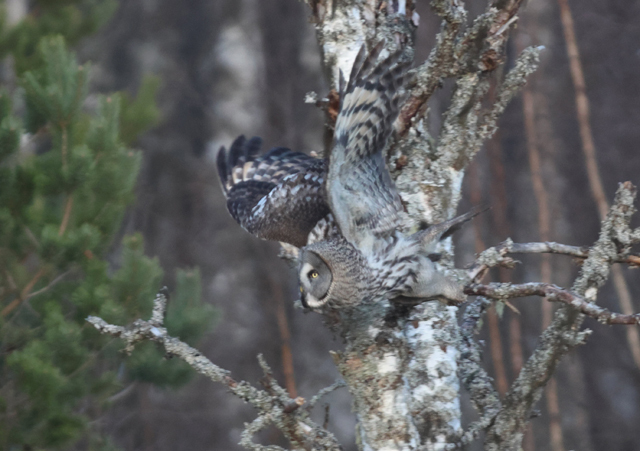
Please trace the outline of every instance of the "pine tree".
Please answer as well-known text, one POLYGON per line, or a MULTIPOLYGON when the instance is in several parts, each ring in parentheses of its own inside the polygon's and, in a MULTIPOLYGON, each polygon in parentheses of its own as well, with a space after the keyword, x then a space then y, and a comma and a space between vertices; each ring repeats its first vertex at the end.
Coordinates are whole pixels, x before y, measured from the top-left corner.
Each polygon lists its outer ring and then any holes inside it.
MULTIPOLYGON (((176 387, 186 382, 192 373, 183 362, 164 360, 154 345, 141 346, 126 360, 117 341, 106 339, 85 323, 87 315, 98 315, 114 323, 124 324, 150 314, 151 303, 164 277, 157 259, 144 256, 142 237, 138 234, 123 238, 118 267, 114 269, 106 260, 118 243, 113 242, 128 204, 132 203, 141 154, 127 146, 141 130, 153 124, 159 117, 154 103, 156 80, 148 79, 135 100, 118 94, 98 96, 97 107, 86 108, 87 101, 89 65, 79 65, 60 35, 48 35, 47 30, 62 31, 57 21, 72 21, 67 34, 74 40, 93 29, 91 14, 84 24, 68 11, 88 2, 50 2, 38 20, 1 33, 0 52, 13 55, 20 82, 20 89, 0 91, 0 450, 61 449, 83 439, 87 449, 111 449, 111 445, 90 423, 107 405, 108 397, 134 379, 166 387, 176 387), (40 41, 34 53, 30 43, 37 37, 40 41), (121 118, 133 118, 123 127, 121 118)), ((199 270, 178 271, 166 323, 172 334, 192 343, 198 341, 213 321, 212 308, 201 303, 199 270)))

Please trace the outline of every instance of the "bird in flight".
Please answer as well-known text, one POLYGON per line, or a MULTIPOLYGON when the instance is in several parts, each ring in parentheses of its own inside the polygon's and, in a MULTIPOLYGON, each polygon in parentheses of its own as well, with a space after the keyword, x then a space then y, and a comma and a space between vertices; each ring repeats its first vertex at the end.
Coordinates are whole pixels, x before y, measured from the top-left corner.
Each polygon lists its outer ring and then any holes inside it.
POLYGON ((385 45, 379 43, 369 53, 363 45, 354 62, 348 82, 340 82, 340 109, 336 121, 333 145, 328 160, 279 147, 260 155, 261 139, 239 136, 227 151, 223 146, 217 156, 217 166, 228 209, 234 219, 248 232, 262 239, 284 242, 299 248, 298 273, 303 307, 319 311, 351 307, 383 299, 412 304, 435 298, 454 305, 465 300, 462 286, 439 271, 432 260, 438 241, 447 237, 462 224, 478 213, 471 212, 411 234, 402 233, 405 214, 399 195, 387 168, 383 152, 393 131, 393 124, 397 117, 409 63, 401 61, 401 51, 384 58, 379 57, 385 45))

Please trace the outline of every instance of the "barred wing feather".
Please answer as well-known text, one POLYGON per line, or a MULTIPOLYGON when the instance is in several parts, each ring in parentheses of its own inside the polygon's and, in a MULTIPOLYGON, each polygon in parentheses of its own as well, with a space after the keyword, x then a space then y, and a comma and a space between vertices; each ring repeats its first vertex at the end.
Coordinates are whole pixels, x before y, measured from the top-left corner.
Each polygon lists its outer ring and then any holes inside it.
POLYGON ((341 106, 337 119, 333 146, 330 158, 327 188, 329 205, 343 235, 353 244, 361 248, 368 239, 391 234, 399 227, 403 209, 401 201, 388 170, 382 153, 393 130, 393 124, 398 114, 400 98, 399 93, 408 69, 408 64, 399 62, 400 53, 395 53, 378 62, 378 58, 383 47, 381 42, 367 54, 364 45, 355 60, 349 81, 341 94, 341 106))
POLYGON ((220 149, 217 159, 218 173, 227 201, 227 207, 232 216, 245 230, 262 239, 286 242, 298 247, 304 246, 311 231, 318 222, 329 214, 329 210, 326 199, 324 183, 326 172, 326 161, 284 148, 275 148, 261 156, 257 156, 261 143, 260 138, 255 137, 247 141, 244 136, 239 136, 228 151, 224 147, 220 149))

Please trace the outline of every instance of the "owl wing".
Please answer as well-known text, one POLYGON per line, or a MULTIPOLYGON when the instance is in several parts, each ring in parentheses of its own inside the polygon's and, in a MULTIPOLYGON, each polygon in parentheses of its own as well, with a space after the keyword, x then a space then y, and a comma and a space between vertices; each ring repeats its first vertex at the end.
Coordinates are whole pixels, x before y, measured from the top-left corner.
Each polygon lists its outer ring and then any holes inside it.
POLYGON ((239 136, 234 142, 228 152, 223 146, 218 153, 217 160, 218 173, 227 201, 227 207, 232 216, 245 230, 262 239, 280 241, 299 247, 305 246, 309 234, 319 221, 329 215, 329 209, 326 199, 324 184, 326 172, 326 161, 284 148, 275 148, 258 157, 262 139, 256 137, 246 140, 244 136, 239 136))
POLYGON ((333 147, 330 158, 327 188, 329 206, 344 237, 362 250, 368 238, 392 234, 401 224, 403 207, 399 196, 390 175, 382 152, 393 130, 393 123, 398 116, 400 99, 399 92, 410 64, 399 62, 400 52, 395 53, 379 62, 378 57, 383 47, 381 42, 368 55, 363 45, 356 58, 346 87, 341 86, 341 104, 336 123, 333 147))

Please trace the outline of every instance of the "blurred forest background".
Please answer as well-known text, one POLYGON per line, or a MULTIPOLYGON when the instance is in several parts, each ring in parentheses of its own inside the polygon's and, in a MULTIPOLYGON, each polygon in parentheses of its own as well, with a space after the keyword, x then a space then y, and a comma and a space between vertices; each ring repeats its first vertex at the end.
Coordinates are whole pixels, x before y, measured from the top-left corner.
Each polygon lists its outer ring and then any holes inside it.
MULTIPOLYGON (((215 172, 214 154, 240 134, 263 136, 266 148, 279 145, 305 151, 322 149, 323 115, 315 106, 303 103, 305 92, 315 91, 324 96, 328 89, 306 4, 296 0, 122 0, 115 7, 110 20, 95 33, 74 43, 80 62, 92 61, 90 93, 124 91, 135 97, 150 74, 156 77, 159 120, 131 145, 143 151, 134 204, 127 211, 108 258, 115 269, 124 264, 119 244, 127 233, 141 232, 146 256, 158 257, 171 292, 177 287, 176 268, 200 268, 203 301, 214 306, 219 320, 198 346, 213 362, 231 371, 237 378, 255 381, 261 376, 255 355, 262 352, 291 393, 308 398, 339 377, 328 351, 342 346, 323 326, 321 316, 292 308, 298 289, 293 271, 277 257, 278 247, 247 235, 228 215, 215 172)), ((524 93, 512 103, 502 119, 499 132, 477 158, 467 176, 462 211, 477 203, 488 203, 494 208, 457 236, 459 267, 471 261, 473 253, 511 237, 516 242, 549 240, 575 245, 591 245, 599 232, 598 204, 591 191, 583 148, 584 138, 592 133, 606 198, 610 201, 620 181, 640 182, 640 3, 632 0, 572 0, 570 17, 566 13, 566 0, 529 0, 509 43, 510 58, 527 45, 545 45, 540 69, 531 78, 524 93), (571 18, 584 74, 584 88, 575 89, 567 50, 571 18), (581 129, 575 93, 585 93, 590 103, 589 130, 581 129)), ((525 440, 525 450, 636 450, 640 441, 640 349, 636 335, 621 326, 609 327, 586 320, 594 332, 590 340, 562 362, 525 440)), ((250 408, 200 376, 178 391, 139 381, 125 387, 93 423, 124 450, 237 450, 243 423, 254 419, 250 408)), ((507 310, 487 316, 482 334, 487 364, 502 394, 534 346, 552 306, 537 298, 514 301, 521 314, 507 310)), ((543 280, 570 286, 579 266, 564 256, 522 258, 523 264, 513 271, 493 273, 493 278, 520 281, 543 280)), ((348 394, 344 388, 326 398, 331 405, 329 426, 349 451, 354 449, 354 425, 348 394)), ((421 21, 416 36, 416 63, 426 59, 440 25, 425 0, 417 2, 421 21)), ((13 20, 39 15, 39 2, 5 0, 5 7, 13 20)), ((431 101, 431 127, 438 129, 440 114, 447 108, 451 87, 447 84, 431 101)), ((636 270, 622 269, 635 311, 640 311, 640 279, 636 270)), ((602 291, 599 303, 617 312, 621 309, 613 282, 602 291)), ((469 9, 476 15, 484 10, 486 1, 468 0, 469 9)), ((263 435, 264 442, 280 440, 276 433, 263 435)), ((2 62, 5 83, 8 62, 2 62)), ((321 419, 325 411, 318 406, 316 414, 321 419)))

